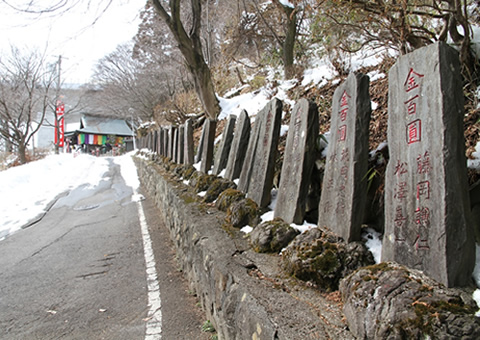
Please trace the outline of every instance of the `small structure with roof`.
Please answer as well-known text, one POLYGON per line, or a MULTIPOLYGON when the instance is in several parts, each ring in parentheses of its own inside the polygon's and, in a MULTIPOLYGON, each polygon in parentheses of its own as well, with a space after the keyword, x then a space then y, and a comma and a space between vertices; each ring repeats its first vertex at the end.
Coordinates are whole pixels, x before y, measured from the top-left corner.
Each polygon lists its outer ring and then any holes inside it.
POLYGON ((71 135, 72 143, 81 146, 82 150, 89 153, 105 153, 112 150, 114 154, 123 151, 129 151, 133 150, 133 143, 134 133, 125 120, 111 117, 88 115, 84 114, 81 118, 80 124, 80 128, 75 130, 71 135))

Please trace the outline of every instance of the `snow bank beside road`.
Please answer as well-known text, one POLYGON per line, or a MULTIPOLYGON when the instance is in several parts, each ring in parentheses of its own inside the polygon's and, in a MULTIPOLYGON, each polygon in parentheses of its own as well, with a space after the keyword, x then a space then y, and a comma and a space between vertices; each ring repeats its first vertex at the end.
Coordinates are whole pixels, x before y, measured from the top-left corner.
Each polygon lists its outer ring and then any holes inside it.
POLYGON ((104 158, 98 158, 87 155, 80 155, 74 158, 72 154, 63 154, 59 155, 50 155, 44 159, 6 170, 0 172, 0 240, 17 231, 24 225, 45 211, 49 203, 53 201, 59 194, 85 184, 91 188, 99 184, 103 176, 108 170, 108 160, 104 158))

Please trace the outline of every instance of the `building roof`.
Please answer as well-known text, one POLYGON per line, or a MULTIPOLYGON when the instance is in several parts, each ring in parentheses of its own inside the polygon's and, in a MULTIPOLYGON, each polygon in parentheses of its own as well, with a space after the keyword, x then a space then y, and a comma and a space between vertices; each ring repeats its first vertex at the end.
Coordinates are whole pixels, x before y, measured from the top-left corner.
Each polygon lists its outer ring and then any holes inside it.
POLYGON ((80 133, 91 134, 112 135, 123 136, 132 136, 133 132, 127 124, 125 120, 106 117, 84 115, 81 119, 80 128, 76 131, 80 133))

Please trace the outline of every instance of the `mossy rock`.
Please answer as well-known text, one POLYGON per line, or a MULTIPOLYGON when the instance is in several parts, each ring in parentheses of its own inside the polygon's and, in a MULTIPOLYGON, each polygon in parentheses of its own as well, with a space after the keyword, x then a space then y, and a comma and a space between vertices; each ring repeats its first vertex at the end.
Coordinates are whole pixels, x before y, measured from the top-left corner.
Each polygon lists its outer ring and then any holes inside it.
POLYGON ((241 228, 247 225, 254 227, 260 222, 261 211, 257 204, 252 200, 248 198, 234 202, 227 210, 226 223, 236 228, 241 228))
POLYGON ((184 174, 185 169, 184 165, 177 165, 173 168, 173 172, 177 177, 182 178, 183 176, 183 172, 184 174))
POLYGON ((198 171, 194 173, 190 179, 190 184, 194 189, 197 193, 204 191, 207 191, 209 187, 216 178, 216 177, 212 175, 208 175, 198 171))
POLYGON ((349 275, 341 281, 340 290, 344 304, 344 312, 351 331, 358 339, 429 339, 480 339, 480 319, 474 315, 478 309, 472 298, 471 291, 457 288, 448 288, 428 277, 423 273, 392 262, 387 262, 361 268, 349 275))
POLYGON ((236 184, 233 182, 227 179, 221 178, 216 178, 209 187, 204 198, 205 203, 209 203, 215 201, 219 196, 222 192, 228 189, 236 189, 236 184))
POLYGON ((297 236, 299 232, 293 228, 287 223, 280 218, 275 218, 274 220, 261 223, 250 233, 250 242, 254 251, 261 253, 278 253, 284 248, 297 236))
POLYGON ((282 254, 283 267, 286 272, 302 280, 309 281, 316 283, 319 288, 326 291, 334 291, 338 289, 340 279, 361 267, 374 264, 373 256, 363 244, 358 242, 354 242, 347 244, 341 240, 341 238, 331 233, 323 232, 317 229, 312 229, 297 237, 285 250, 282 254))
POLYGON ((185 168, 183 172, 183 176, 184 180, 189 180, 195 172, 197 170, 191 165, 185 165, 185 168))
POLYGON ((195 173, 196 169, 191 165, 186 165, 182 164, 180 165, 176 165, 172 164, 174 166, 172 169, 173 172, 177 177, 182 178, 185 180, 189 180, 191 176, 195 173))
POLYGON ((222 211, 226 212, 232 203, 236 202, 245 198, 245 194, 242 192, 233 188, 228 188, 221 193, 218 198, 215 205, 220 211, 222 211))

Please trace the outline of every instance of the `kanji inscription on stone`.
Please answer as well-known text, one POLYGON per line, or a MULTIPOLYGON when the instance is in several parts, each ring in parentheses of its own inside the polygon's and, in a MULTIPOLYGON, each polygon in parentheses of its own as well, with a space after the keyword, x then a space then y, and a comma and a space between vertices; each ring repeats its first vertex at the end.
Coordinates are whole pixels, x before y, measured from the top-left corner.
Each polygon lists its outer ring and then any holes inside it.
POLYGON ((371 103, 369 93, 369 78, 365 75, 351 73, 345 82, 338 87, 334 93, 332 109, 331 133, 319 207, 319 215, 318 228, 329 228, 348 242, 360 239, 361 227, 364 211, 367 186, 364 179, 367 172, 369 124, 371 109, 371 103))
POLYGON ((465 147, 463 131, 463 97, 458 56, 454 49, 442 43, 437 43, 400 57, 389 73, 388 141, 390 158, 385 177, 385 234, 383 240, 382 261, 395 261, 415 269, 419 269, 438 281, 448 286, 464 285, 470 282, 475 259, 474 240, 471 221, 466 172, 465 147))

